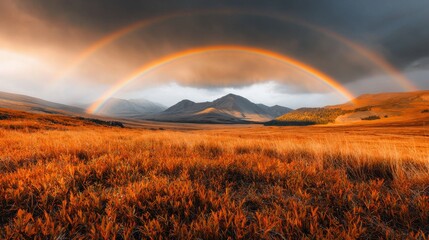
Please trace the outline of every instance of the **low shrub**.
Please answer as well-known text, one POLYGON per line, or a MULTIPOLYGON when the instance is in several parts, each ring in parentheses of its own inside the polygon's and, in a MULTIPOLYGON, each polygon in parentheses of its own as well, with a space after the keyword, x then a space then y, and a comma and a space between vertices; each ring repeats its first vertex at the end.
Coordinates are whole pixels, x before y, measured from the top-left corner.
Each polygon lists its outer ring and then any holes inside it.
POLYGON ((368 120, 366 121, 370 120, 368 121, 372 120, 376 120, 380 119, 380 117, 376 115, 372 115, 364 118, 361 118, 361 120, 368 120))

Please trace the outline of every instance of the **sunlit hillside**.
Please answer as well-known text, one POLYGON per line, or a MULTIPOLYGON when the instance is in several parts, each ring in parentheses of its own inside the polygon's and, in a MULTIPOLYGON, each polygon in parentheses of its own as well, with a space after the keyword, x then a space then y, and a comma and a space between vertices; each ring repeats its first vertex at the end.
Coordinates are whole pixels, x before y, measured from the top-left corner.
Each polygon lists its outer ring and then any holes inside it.
POLYGON ((320 108, 301 108, 283 115, 267 123, 267 125, 295 125, 300 126, 304 125, 327 124, 390 124, 396 122, 399 124, 411 123, 419 125, 423 125, 429 121, 429 114, 426 114, 429 109, 429 91, 413 91, 415 92, 392 93, 368 94, 362 95, 353 100, 348 103, 320 108))
POLYGON ((270 127, 254 126, 230 128, 220 125, 210 130, 149 130, 141 128, 123 128, 94 123, 89 119, 33 114, 1 109, 0 133, 0 238, 7 239, 37 238, 154 239, 218 239, 222 238, 265 239, 334 238, 342 239, 359 238, 427 238, 429 233, 429 188, 429 131, 422 127, 375 126, 371 128, 353 127, 270 127))

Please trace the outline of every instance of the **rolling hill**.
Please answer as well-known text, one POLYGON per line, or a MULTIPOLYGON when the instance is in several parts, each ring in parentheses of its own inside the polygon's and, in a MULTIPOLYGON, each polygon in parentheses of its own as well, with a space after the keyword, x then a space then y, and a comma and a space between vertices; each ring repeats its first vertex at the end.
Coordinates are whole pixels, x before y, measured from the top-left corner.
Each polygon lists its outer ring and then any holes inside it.
POLYGON ((200 123, 238 123, 261 122, 269 121, 282 114, 291 111, 291 109, 279 106, 270 107, 260 104, 256 104, 243 97, 232 94, 227 95, 211 102, 204 102, 198 103, 188 100, 183 100, 161 113, 151 117, 152 120, 163 121, 183 122, 200 123))
POLYGON ((429 91, 418 91, 414 92, 389 93, 369 94, 362 95, 348 103, 320 108, 302 108, 285 114, 266 124, 267 125, 302 125, 325 124, 331 123, 340 124, 356 124, 404 122, 425 122, 429 120, 429 91))
POLYGON ((38 113, 61 114, 67 115, 84 114, 85 110, 81 108, 52 102, 33 97, 28 96, 19 94, 8 93, 4 92, 0 92, 0 107, 5 108, 23 111, 30 112, 38 113))
POLYGON ((361 95, 352 101, 341 105, 329 106, 326 108, 337 108, 352 111, 337 118, 335 123, 353 123, 371 120, 372 118, 375 122, 388 121, 410 121, 416 119, 424 118, 428 117, 428 114, 421 114, 424 110, 429 109, 429 91, 418 91, 414 92, 390 93, 369 94, 361 95))

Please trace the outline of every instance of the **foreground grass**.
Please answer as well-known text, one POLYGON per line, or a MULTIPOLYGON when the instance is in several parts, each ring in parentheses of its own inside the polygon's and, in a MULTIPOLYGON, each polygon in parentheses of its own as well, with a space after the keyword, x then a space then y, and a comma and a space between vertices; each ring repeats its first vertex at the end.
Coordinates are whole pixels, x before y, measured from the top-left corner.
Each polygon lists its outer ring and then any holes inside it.
POLYGON ((429 145, 426 138, 365 137, 342 132, 326 134, 303 135, 287 133, 278 136, 280 129, 262 128, 255 132, 243 130, 181 132, 122 129, 92 126, 62 127, 58 130, 36 128, 19 130, 3 127, 0 123, 0 238, 8 239, 27 238, 81 238, 128 239, 132 238, 209 239, 243 238, 248 239, 349 238, 429 238, 429 145))

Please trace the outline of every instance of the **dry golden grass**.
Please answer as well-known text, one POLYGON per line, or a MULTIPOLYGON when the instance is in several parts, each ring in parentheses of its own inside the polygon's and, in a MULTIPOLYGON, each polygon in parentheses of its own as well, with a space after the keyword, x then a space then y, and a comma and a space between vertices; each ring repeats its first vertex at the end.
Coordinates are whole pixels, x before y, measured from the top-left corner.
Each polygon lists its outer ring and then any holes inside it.
POLYGON ((8 112, 8 118, 0 121, 0 239, 39 238, 170 239, 288 239, 311 238, 346 239, 362 238, 427 239, 429 235, 429 140, 425 129, 421 127, 273 127, 223 128, 192 131, 125 129, 99 126, 72 118, 8 112))

